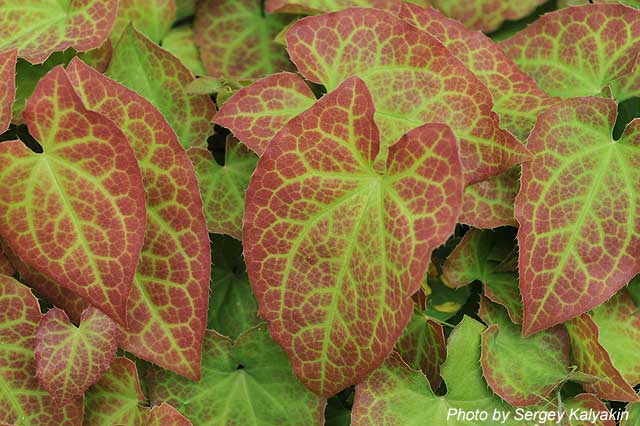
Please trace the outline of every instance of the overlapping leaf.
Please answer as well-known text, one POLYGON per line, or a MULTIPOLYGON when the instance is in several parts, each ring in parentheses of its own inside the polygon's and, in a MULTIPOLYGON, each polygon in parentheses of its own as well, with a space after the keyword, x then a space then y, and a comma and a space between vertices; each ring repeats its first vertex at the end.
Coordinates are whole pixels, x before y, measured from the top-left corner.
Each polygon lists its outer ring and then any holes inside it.
POLYGON ((154 371, 148 383, 152 403, 169 402, 198 426, 230 426, 239 424, 291 426, 306 425, 318 425, 323 423, 323 412, 326 401, 304 388, 294 375, 285 353, 272 341, 266 328, 262 326, 248 331, 240 336, 234 343, 230 339, 212 331, 206 332, 203 362, 203 374, 200 382, 192 382, 163 371, 154 371))
MULTIPOLYGON (((505 412, 511 411, 510 407, 492 393, 483 378, 480 366, 480 342, 483 325, 466 316, 449 337, 449 355, 442 368, 442 374, 449 392, 444 396, 435 396, 424 376, 419 372, 410 370, 396 354, 392 354, 381 368, 375 371, 364 381, 356 386, 356 393, 352 415, 352 426, 425 426, 467 426, 473 423, 452 418, 448 419, 448 409, 458 409, 467 411, 484 410, 493 413, 494 409, 505 412)), ((520 423, 513 420, 513 411, 509 419, 503 425, 514 426, 520 423)))
POLYGON ((117 348, 118 332, 117 325, 105 314, 95 308, 91 307, 82 312, 79 328, 70 323, 69 318, 62 310, 55 308, 48 311, 41 320, 37 330, 35 351, 37 366, 36 374, 40 383, 51 395, 58 404, 65 404, 82 396, 87 389, 99 380, 103 373, 107 371, 115 354, 117 348))
POLYGON ((107 39, 115 19, 118 0, 25 0, 21 1, 4 0, 0 2, 0 52, 14 48, 18 48, 18 56, 35 64, 44 62, 53 52, 62 51, 70 47, 78 51, 87 51, 98 47, 107 39))
POLYGON ((54 402, 47 391, 41 388, 36 377, 36 364, 34 351, 36 330, 41 317, 39 304, 29 289, 12 278, 0 274, 0 390, 0 423, 18 426, 49 426, 54 424, 61 426, 81 426, 83 413, 82 400, 62 406, 54 402))
POLYGON ((583 372, 599 379, 591 384, 585 384, 584 388, 588 391, 596 394, 603 399, 633 402, 640 400, 633 390, 613 364, 608 353, 599 342, 599 332, 598 328, 589 315, 586 313, 565 323, 570 339, 573 356, 578 367, 583 372))
POLYGON ((518 168, 512 168, 506 172, 483 181, 465 187, 462 212, 458 222, 482 229, 489 229, 504 226, 519 226, 514 216, 514 207, 515 199, 520 187, 519 177, 520 173, 518 168))
POLYGON ((156 43, 160 42, 168 31, 175 19, 176 15, 176 0, 118 0, 118 12, 110 36, 113 41, 117 41, 126 28, 131 23, 140 32, 156 43))
POLYGON ((149 408, 145 406, 145 397, 141 388, 135 363, 127 358, 116 357, 110 368, 102 377, 99 382, 92 386, 85 395, 85 414, 83 426, 99 426, 112 425, 135 426, 147 426, 147 421, 149 414, 149 408))
POLYGON ((0 274, 4 275, 11 276, 15 273, 15 269, 10 260, 6 254, 3 247, 0 244, 0 274))
POLYGON ((515 213, 520 226, 518 237, 520 252, 519 266, 521 291, 524 304, 524 334, 531 334, 574 317, 602 303, 630 281, 640 270, 640 216, 637 209, 640 191, 640 120, 630 123, 620 141, 614 141, 611 136, 617 108, 613 101, 599 98, 581 98, 567 101, 552 107, 541 115, 529 140, 529 147, 534 154, 533 160, 522 167, 521 191, 516 199, 515 213))
POLYGON ((307 386, 320 394, 330 395, 362 379, 382 362, 407 323, 413 309, 410 296, 419 289, 432 249, 445 241, 453 229, 460 207, 463 183, 453 133, 444 125, 424 125, 407 134, 390 149, 385 172, 374 171, 374 160, 380 148, 380 136, 374 121, 373 102, 363 81, 354 76, 306 111, 290 121, 269 145, 261 158, 248 190, 244 224, 244 246, 250 280, 260 303, 261 314, 269 323, 273 337, 289 352, 295 372, 307 386))
POLYGON ((168 404, 164 403, 156 406, 151 409, 147 423, 147 426, 192 426, 192 423, 175 409, 175 408, 168 404))
POLYGON ((194 23, 195 40, 200 50, 202 59, 208 74, 215 77, 234 77, 239 78, 260 77, 288 69, 290 65, 285 50, 273 40, 286 25, 290 19, 282 15, 263 15, 260 0, 204 0, 199 2, 194 23))
POLYGON ((421 370, 426 377, 434 392, 438 389, 442 381, 440 374, 440 367, 446 358, 447 354, 443 326, 429 319, 423 314, 414 312, 410 321, 396 345, 396 349, 404 361, 411 367, 417 370, 421 370))
POLYGON ((78 60, 73 60, 67 71, 75 88, 88 108, 103 114, 114 122, 129 139, 143 174, 143 181, 147 196, 148 215, 145 242, 136 271, 134 283, 128 302, 127 310, 129 323, 120 343, 124 348, 138 356, 193 379, 199 377, 200 351, 205 328, 210 274, 210 247, 197 181, 191 164, 172 129, 159 111, 142 97, 102 75, 78 60))
POLYGON ((12 108, 15 98, 16 93, 15 80, 15 72, 17 57, 17 48, 6 52, 0 53, 0 134, 7 130, 11 121, 12 113, 12 108))
POLYGON ((204 148, 193 147, 188 150, 188 154, 195 168, 197 174, 203 201, 205 215, 209 232, 229 235, 239 240, 242 240, 242 223, 245 199, 245 193, 258 159, 256 155, 232 137, 227 137, 224 165, 220 165, 213 157, 210 151, 204 148))
POLYGON ((392 11, 398 13, 403 2, 400 0, 310 0, 306 1, 294 0, 266 0, 265 7, 267 13, 283 13, 310 14, 337 11, 352 7, 372 7, 392 11))
POLYGON ((383 136, 380 161, 384 160, 386 151, 402 134, 426 122, 447 123, 458 137, 461 159, 467 181, 472 183, 500 173, 527 158, 527 150, 508 132, 499 128, 497 115, 492 110, 493 102, 489 90, 439 42, 428 34, 384 11, 372 9, 350 9, 343 11, 302 19, 292 26, 287 35, 287 46, 292 59, 305 78, 323 84, 331 91, 347 78, 356 75, 363 79, 371 91, 376 105, 376 120, 383 136))
MULTIPOLYGON (((490 38, 479 32, 468 29, 460 22, 446 17, 434 9, 429 9, 410 4, 404 4, 400 16, 417 27, 426 31, 446 46, 453 55, 469 68, 490 91, 494 101, 494 109, 500 116, 502 126, 524 141, 534 126, 536 118, 553 100, 535 82, 531 77, 523 72, 490 38)), ((495 5, 503 4, 508 6, 513 3, 496 0, 492 0, 495 5)), ((466 1, 457 2, 462 9, 466 1)), ((485 9, 482 17, 487 17, 485 9)))
POLYGON ((177 134, 183 147, 198 146, 206 146, 206 139, 212 132, 211 120, 215 112, 215 106, 208 96, 187 94, 185 88, 196 77, 175 57, 129 26, 124 32, 114 49, 113 56, 107 72, 109 76, 140 94, 159 109, 177 134))
POLYGON ((567 426, 616 426, 616 422, 613 420, 604 420, 599 418, 594 421, 591 419, 581 419, 580 417, 590 413, 599 414, 611 411, 605 404, 593 394, 583 393, 562 402, 568 418, 564 420, 567 426), (577 419, 570 417, 572 410, 577 410, 576 415, 577 419))
POLYGON ((26 107, 24 115, 31 133, 44 149, 39 155, 19 141, 3 142, 0 146, 0 180, 3 188, 0 192, 0 232, 20 258, 40 272, 81 296, 121 323, 125 325, 125 308, 142 245, 146 221, 144 194, 141 173, 132 150, 123 134, 109 119, 85 109, 62 68, 57 67, 41 80, 26 107))
MULTIPOLYGON (((483 315, 483 320, 490 325, 482 334, 482 367, 485 379, 496 394, 513 406, 526 406, 543 403, 549 397, 550 393, 569 378, 570 356, 569 340, 566 331, 560 327, 542 332, 527 338, 521 336, 521 328, 512 323, 504 309, 496 305, 491 305, 491 315, 483 315)), ((492 304, 484 298, 480 304, 492 304)), ((488 309, 481 308, 481 315, 488 309)))
POLYGON ((230 129, 238 139, 259 155, 263 153, 271 139, 282 129, 289 120, 309 108, 317 100, 310 89, 300 77, 291 73, 278 73, 264 78, 247 87, 241 89, 222 106, 213 119, 216 123, 230 129))
POLYGON ((634 426, 640 423, 640 403, 634 403, 627 406, 628 418, 621 422, 621 426, 634 426))
POLYGON ((629 384, 633 386, 640 384, 640 311, 631 298, 627 290, 623 289, 607 302, 594 309, 592 313, 592 319, 597 324, 599 331, 599 341, 609 354, 614 365, 629 384))
POLYGON ((551 95, 566 98, 581 96, 600 95, 603 89, 632 71, 640 50, 640 11, 618 4, 590 4, 560 10, 543 16, 525 29, 501 44, 505 52, 509 56, 546 91, 551 95))
POLYGON ((191 25, 182 25, 172 29, 162 38, 162 47, 170 52, 174 55, 195 75, 201 76, 206 75, 206 71, 202 62, 199 51, 195 43, 193 29, 191 25))

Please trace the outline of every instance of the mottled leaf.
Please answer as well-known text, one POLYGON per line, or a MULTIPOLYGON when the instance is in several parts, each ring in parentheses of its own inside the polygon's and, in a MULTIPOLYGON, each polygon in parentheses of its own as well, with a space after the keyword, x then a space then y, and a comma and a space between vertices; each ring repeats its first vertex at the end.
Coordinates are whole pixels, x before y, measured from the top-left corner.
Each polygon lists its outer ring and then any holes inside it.
POLYGON ((142 97, 102 75, 77 59, 67 67, 70 78, 87 108, 103 114, 114 122, 129 139, 143 174, 143 181, 147 196, 147 224, 144 247, 141 253, 127 307, 128 325, 120 343, 127 351, 192 379, 199 378, 200 354, 206 319, 210 273, 210 245, 196 177, 191 164, 172 129, 159 111, 142 97))
POLYGON ((409 323, 405 329, 402 335, 396 344, 396 349, 404 361, 411 367, 417 370, 421 370, 428 380, 434 392, 438 389, 442 381, 440 374, 440 367, 446 358, 447 354, 443 326, 427 318, 424 314, 420 313, 414 312, 409 323))
MULTIPOLYGON (((481 334, 484 328, 481 324, 466 316, 449 337, 449 355, 442 368, 442 374, 447 386, 448 394, 439 397, 433 393, 425 377, 419 372, 410 370, 397 354, 392 354, 381 368, 375 371, 364 381, 356 386, 356 394, 352 414, 352 426, 467 426, 480 424, 459 420, 455 417, 448 419, 448 411, 452 409, 468 411, 483 410, 493 413, 494 409, 506 412, 512 409, 492 393, 483 378, 480 366, 480 348, 481 334)), ((513 419, 513 411, 508 420, 503 424, 509 426, 521 425, 513 419)))
POLYGON ((42 63, 54 52, 63 51, 70 47, 78 51, 87 51, 98 47, 107 39, 114 22, 118 1, 114 0, 24 0, 20 1, 6 0, 0 0, 0 52, 18 47, 18 56, 25 59, 34 64, 42 63))
POLYGON ((176 16, 176 0, 118 0, 118 11, 112 31, 110 35, 111 40, 117 41, 130 23, 140 32, 156 43, 159 43, 168 32, 176 16))
POLYGON ((231 130, 238 139, 259 155, 263 153, 271 139, 282 129, 289 120, 311 107, 317 100, 302 78, 293 73, 279 73, 264 78, 247 87, 241 89, 225 103, 214 117, 216 123, 231 130))
POLYGON ((604 347, 599 342, 599 331, 596 324, 589 315, 585 313, 565 323, 570 339, 573 356, 579 370, 597 378, 596 382, 583 385, 586 390, 595 394, 604 399, 629 402, 640 401, 633 389, 625 380, 613 364, 610 356, 604 347))
POLYGON ((6 52, 0 53, 0 134, 7 130, 11 121, 12 113, 12 108, 16 95, 15 79, 17 55, 17 48, 6 52))
POLYGON ((520 288, 524 303, 524 321, 523 332, 528 335, 570 319, 604 302, 640 271, 640 218, 636 206, 640 200, 640 172, 640 119, 630 123, 620 141, 613 141, 612 133, 617 107, 613 101, 599 98, 581 98, 565 101, 552 107, 540 116, 530 137, 528 146, 534 154, 533 160, 522 166, 521 189, 516 199, 515 214, 520 225, 518 236, 520 251, 519 267, 520 275, 520 288))
POLYGON ((8 276, 0 275, 0 390, 0 423, 16 426, 78 426, 82 424, 83 409, 81 401, 62 406, 54 402, 47 391, 41 388, 36 377, 36 364, 34 350, 36 329, 41 318, 40 307, 36 299, 28 288, 8 276))
POLYGON ((258 305, 251 288, 242 256, 242 244, 238 241, 226 236, 213 236, 212 241, 214 249, 211 283, 211 295, 207 323, 207 327, 233 339, 237 338, 241 333, 262 322, 258 316, 258 305))
POLYGON ((603 89, 619 78, 631 72, 635 64, 640 48, 640 11, 617 4, 588 4, 559 10, 542 16, 532 24, 501 44, 504 51, 510 57, 546 91, 551 95, 566 98, 582 96, 600 95, 603 89))
POLYGON ((124 325, 126 304, 143 241, 145 225, 145 204, 141 173, 132 150, 123 134, 110 119, 85 109, 61 66, 57 67, 40 81, 24 112, 30 132, 43 148, 43 153, 39 154, 29 149, 20 141, 3 142, 0 146, 0 181, 3 189, 0 193, 0 232, 19 257, 40 272, 89 301, 120 323, 124 325))
POLYGON ((504 226, 519 226, 514 216, 514 202, 520 187, 519 177, 520 173, 518 168, 512 168, 506 172, 483 181, 475 183, 466 187, 463 200, 463 208, 458 222, 482 229, 489 229, 504 226))
POLYGON ((446 321, 456 315, 465 304, 469 298, 470 292, 468 287, 456 288, 451 288, 442 273, 442 268, 444 261, 444 255, 440 256, 439 252, 443 248, 439 248, 434 253, 428 268, 427 275, 422 283, 421 290, 425 297, 424 310, 427 316, 437 321, 446 321))
POLYGON ((427 33, 384 11, 372 9, 351 9, 303 19, 292 26, 287 35, 287 46, 292 59, 304 77, 312 81, 324 84, 330 92, 348 77, 356 75, 366 82, 376 104, 376 122, 380 127, 383 140, 379 162, 384 160, 384 152, 404 133, 424 123, 437 122, 449 125, 458 138, 461 159, 467 182, 473 183, 504 171, 529 157, 526 150, 509 132, 500 129, 498 116, 492 111, 493 101, 489 90, 439 42, 427 33))
POLYGON ((191 422, 172 406, 165 403, 159 405, 152 408, 149 415, 149 418, 146 425, 149 426, 192 426, 191 422))
POLYGON ((137 369, 134 362, 126 358, 116 357, 111 365, 110 369, 103 375, 99 382, 92 386, 85 395, 85 415, 83 426, 105 426, 109 425, 136 426, 147 426, 147 420, 149 413, 149 408, 145 406, 145 398, 140 386, 137 369))
POLYGON ((167 401, 198 426, 264 425, 292 426, 307 425, 319 425, 323 423, 323 414, 326 401, 304 388, 294 375, 285 353, 272 341, 266 328, 262 326, 248 331, 240 336, 235 342, 213 331, 206 332, 203 362, 203 374, 200 382, 193 382, 160 370, 153 371, 149 383, 150 397, 153 403, 167 401))
POLYGON ((170 52, 174 55, 195 75, 205 75, 206 71, 200 58, 200 54, 194 40, 194 34, 192 26, 187 24, 172 29, 162 38, 162 47, 170 52))
POLYGON ((596 421, 589 419, 582 420, 580 417, 586 414, 596 413, 597 414, 608 412, 616 413, 612 410, 611 410, 600 400, 594 394, 583 393, 562 402, 568 417, 567 426, 616 426, 615 420, 606 420, 596 419, 596 421), (576 418, 571 418, 572 410, 576 410, 576 418))
MULTIPOLYGON (((490 91, 494 101, 494 110, 501 116, 500 124, 524 142, 535 124, 536 117, 553 101, 535 82, 531 77, 519 69, 491 39, 480 32, 468 29, 459 21, 445 17, 435 9, 425 8, 410 4, 404 4, 400 16, 417 27, 426 31, 446 46, 453 55, 469 68, 490 91)), ((491 0, 496 5, 503 3, 509 7, 509 1, 491 0)), ((488 18, 485 10, 482 18, 488 18)))
POLYGON ((210 151, 204 148, 195 147, 188 149, 188 155, 194 165, 197 175, 203 202, 208 232, 226 234, 240 240, 242 239, 242 223, 245 199, 245 193, 258 159, 256 155, 232 137, 227 137, 224 164, 219 164, 213 157, 210 151))
POLYGON ((117 325, 105 314, 96 308, 90 307, 82 312, 79 328, 72 325, 64 311, 56 308, 49 310, 42 319, 37 329, 35 351, 37 366, 36 374, 41 385, 49 392, 56 403, 65 404, 82 396, 87 389, 99 380, 103 373, 108 370, 117 349, 118 332, 117 325))
POLYGON ((307 386, 322 395, 331 395, 361 380, 384 360, 409 320, 413 307, 410 297, 420 287, 432 249, 443 243, 453 230, 461 203, 463 185, 454 136, 446 126, 438 124, 422 126, 410 132, 390 148, 385 171, 374 171, 374 160, 380 148, 380 135, 373 120, 374 106, 364 82, 354 76, 306 111, 291 120, 269 145, 260 160, 248 190, 244 221, 244 246, 250 280, 259 302, 261 315, 268 321, 273 337, 290 354, 295 372, 307 386))
POLYGON ((203 0, 198 3, 194 24, 195 42, 199 48, 204 65, 210 76, 243 78, 252 77, 260 77, 288 69, 290 65, 285 49, 273 40, 290 19, 282 15, 263 15, 260 0, 203 0))
POLYGON ((640 384, 640 312, 626 289, 622 289, 612 298, 592 311, 592 319, 597 324, 599 331, 599 341, 609 354, 615 366, 629 384, 633 386, 640 384))
MULTIPOLYGON (((569 378, 571 363, 569 341, 566 331, 560 327, 541 332, 528 338, 522 337, 520 327, 511 322, 505 310, 495 304, 491 309, 495 313, 489 318, 482 317, 490 326, 482 333, 482 367, 485 379, 496 394, 513 406, 526 406, 543 403, 552 392, 569 378)), ((482 303, 492 303, 483 298, 482 303)))
POLYGON ((215 106, 209 97, 204 95, 193 95, 186 93, 185 87, 195 79, 192 73, 174 56, 129 26, 124 32, 114 49, 113 56, 107 72, 110 77, 137 92, 158 108, 175 131, 183 147, 198 146, 206 146, 206 139, 212 132, 211 120, 215 112, 215 106))
POLYGON ((267 13, 284 13, 307 14, 312 14, 337 11, 353 7, 372 7, 387 10, 398 13, 402 4, 402 0, 309 0, 305 1, 295 0, 266 0, 265 7, 267 13))

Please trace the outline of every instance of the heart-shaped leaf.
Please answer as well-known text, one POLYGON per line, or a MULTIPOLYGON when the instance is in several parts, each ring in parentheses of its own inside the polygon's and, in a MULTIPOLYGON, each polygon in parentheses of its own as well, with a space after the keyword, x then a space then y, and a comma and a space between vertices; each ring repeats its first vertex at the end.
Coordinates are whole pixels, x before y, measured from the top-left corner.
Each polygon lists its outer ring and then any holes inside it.
POLYGON ((616 114, 616 104, 610 100, 590 97, 565 101, 550 108, 540 116, 527 144, 534 155, 533 160, 522 166, 521 189, 516 200, 515 213, 520 226, 518 237, 520 252, 519 266, 521 291, 524 304, 523 332, 528 335, 570 319, 601 304, 632 279, 640 270, 640 213, 636 207, 640 201, 640 120, 632 121, 619 141, 613 141, 612 132, 616 114))
POLYGON ((17 2, 10 0, 1 0, 0 5, 0 52, 18 47, 18 56, 25 59, 34 64, 42 63, 54 52, 63 51, 70 47, 78 51, 86 51, 99 47, 107 38, 114 23, 118 0, 25 0, 17 2))
POLYGON ((419 289, 432 249, 444 242, 453 229, 461 203, 463 185, 455 141, 449 129, 442 125, 425 125, 409 133, 391 147, 384 172, 374 171, 374 160, 380 149, 380 136, 374 121, 373 102, 363 81, 354 76, 306 111, 291 120, 268 146, 260 160, 247 193, 244 227, 244 247, 249 277, 260 304, 261 314, 269 323, 274 338, 291 356, 294 369, 305 385, 322 395, 330 395, 359 381, 384 360, 409 319, 414 307, 409 297, 419 289))
POLYGON ((81 400, 62 406, 54 402, 47 391, 41 388, 36 377, 36 363, 34 351, 36 329, 41 318, 40 307, 36 299, 28 288, 12 278, 0 274, 0 388, 0 423, 18 426, 78 426, 82 425, 83 409, 81 400))
POLYGON ((406 132, 425 123, 435 122, 448 124, 458 138, 460 154, 466 180, 470 183, 482 180, 504 171, 529 157, 526 150, 509 132, 500 129, 498 116, 492 111, 493 101, 490 91, 455 57, 435 38, 387 12, 374 9, 350 9, 343 11, 302 19, 292 26, 287 34, 287 46, 291 58, 305 78, 325 85, 329 92, 350 76, 358 76, 366 82, 375 102, 376 120, 382 135, 381 156, 378 161, 383 163, 384 155, 392 144, 406 132))
POLYGON ((144 247, 141 253, 127 307, 129 324, 122 336, 121 346, 140 357, 195 380, 199 375, 202 341, 205 329, 210 275, 210 245, 197 180, 192 166, 172 129, 159 111, 141 96, 104 76, 75 58, 69 66, 67 71, 74 86, 87 107, 108 117, 121 129, 130 141, 143 174, 143 182, 147 196, 147 224, 144 247))
POLYGON ((117 348, 118 332, 117 325, 105 314, 95 308, 91 307, 82 312, 79 328, 72 325, 64 311, 56 308, 49 310, 42 319, 37 330, 35 351, 37 364, 37 376, 40 383, 52 396, 55 401, 60 404, 65 404, 83 395, 86 389, 99 380, 103 373, 107 371, 115 354, 117 348))
POLYGON ((26 107, 24 116, 31 134, 41 145, 43 152, 39 154, 29 149, 20 141, 3 142, 0 146, 0 225, 0 233, 20 258, 40 272, 89 301, 121 324, 125 324, 126 304, 143 241, 146 223, 145 197, 141 173, 134 154, 126 138, 111 120, 86 109, 75 92, 63 68, 58 66, 40 81, 26 107))

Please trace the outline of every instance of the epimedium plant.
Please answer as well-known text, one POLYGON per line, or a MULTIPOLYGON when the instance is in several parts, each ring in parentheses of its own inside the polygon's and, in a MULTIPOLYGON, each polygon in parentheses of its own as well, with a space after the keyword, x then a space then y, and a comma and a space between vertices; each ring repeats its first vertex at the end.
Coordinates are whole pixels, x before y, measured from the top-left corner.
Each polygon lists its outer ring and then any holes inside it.
POLYGON ((0 0, 0 424, 11 426, 175 425, 354 426, 533 424, 636 426, 640 411, 640 273, 640 107, 640 5, 633 1, 510 1, 284 0, 24 1, 0 0))

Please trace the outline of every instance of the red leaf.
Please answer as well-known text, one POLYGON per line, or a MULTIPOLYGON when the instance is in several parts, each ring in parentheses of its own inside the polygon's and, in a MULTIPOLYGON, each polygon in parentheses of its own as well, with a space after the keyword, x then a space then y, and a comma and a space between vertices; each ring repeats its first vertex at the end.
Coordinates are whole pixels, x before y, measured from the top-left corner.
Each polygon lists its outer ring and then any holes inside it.
POLYGON ((12 113, 12 108, 16 92, 15 79, 17 56, 17 50, 14 49, 6 52, 0 53, 0 134, 7 130, 11 121, 12 113))
POLYGON ((170 405, 166 403, 163 403, 152 408, 149 415, 147 426, 192 426, 191 422, 170 405))

